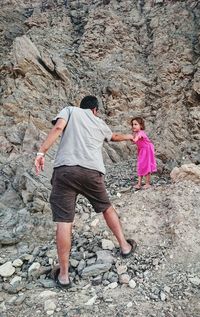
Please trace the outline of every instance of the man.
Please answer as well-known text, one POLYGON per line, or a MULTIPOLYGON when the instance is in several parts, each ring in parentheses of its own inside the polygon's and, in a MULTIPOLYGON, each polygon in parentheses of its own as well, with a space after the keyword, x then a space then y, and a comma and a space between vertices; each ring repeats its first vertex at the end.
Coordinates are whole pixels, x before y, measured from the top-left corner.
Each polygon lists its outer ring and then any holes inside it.
POLYGON ((76 199, 79 193, 86 197, 90 202, 98 214, 102 212, 108 226, 118 240, 121 250, 121 254, 124 258, 128 256, 136 249, 136 242, 133 240, 126 240, 117 214, 110 202, 105 188, 104 179, 105 169, 102 156, 102 148, 104 140, 119 142, 117 141, 133 140, 132 134, 119 134, 113 133, 103 120, 97 117, 98 107, 99 107, 97 98, 93 96, 85 96, 80 103, 80 108, 76 107, 67 107, 62 110, 52 122, 54 126, 41 146, 35 160, 36 174, 38 175, 40 171, 44 169, 45 154, 61 134, 62 135, 54 164, 54 170, 52 178, 52 191, 50 197, 53 219, 57 223, 56 240, 58 257, 60 269, 57 271, 56 281, 59 286, 65 288, 69 288, 70 284, 68 271, 69 267, 69 258, 71 246, 71 240, 72 224, 74 219, 76 199))

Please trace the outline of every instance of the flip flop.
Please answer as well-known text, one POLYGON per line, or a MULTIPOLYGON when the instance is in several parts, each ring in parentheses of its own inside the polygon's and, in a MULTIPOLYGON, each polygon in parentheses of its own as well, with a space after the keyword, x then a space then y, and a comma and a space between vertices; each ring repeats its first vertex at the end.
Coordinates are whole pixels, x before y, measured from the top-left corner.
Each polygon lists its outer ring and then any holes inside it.
POLYGON ((54 279, 57 286, 58 287, 62 289, 69 289, 71 286, 71 281, 68 282, 70 283, 65 284, 61 283, 58 277, 60 272, 60 268, 57 268, 57 269, 54 274, 54 279))
POLYGON ((125 253, 121 252, 121 256, 124 258, 127 258, 131 256, 134 251, 135 251, 137 247, 137 243, 132 239, 127 239, 127 241, 131 246, 132 247, 130 251, 127 253, 125 253))

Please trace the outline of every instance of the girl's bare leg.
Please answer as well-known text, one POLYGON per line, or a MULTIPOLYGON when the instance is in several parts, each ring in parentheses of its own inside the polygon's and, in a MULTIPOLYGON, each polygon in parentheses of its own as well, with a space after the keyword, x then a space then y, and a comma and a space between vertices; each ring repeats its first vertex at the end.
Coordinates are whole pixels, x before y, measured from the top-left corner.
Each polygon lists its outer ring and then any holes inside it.
POLYGON ((146 182, 144 186, 142 187, 145 189, 147 189, 151 187, 150 181, 151 179, 151 174, 150 173, 145 176, 146 180, 146 182))
POLYGON ((140 176, 138 177, 138 181, 137 185, 134 186, 135 189, 140 189, 142 185, 142 176, 140 176))

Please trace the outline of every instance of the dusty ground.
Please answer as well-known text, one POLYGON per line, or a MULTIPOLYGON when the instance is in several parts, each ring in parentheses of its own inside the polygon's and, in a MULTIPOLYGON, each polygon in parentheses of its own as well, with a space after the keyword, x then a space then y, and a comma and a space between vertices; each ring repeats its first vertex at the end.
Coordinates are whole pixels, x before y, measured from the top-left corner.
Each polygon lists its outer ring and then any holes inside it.
MULTIPOLYGON (((16 294, 9 294, 3 290, 0 295, 1 303, 1 317, 24 316, 45 316, 49 315, 56 316, 84 317, 93 316, 111 316, 122 317, 128 316, 183 317, 200 317, 200 267, 199 263, 200 253, 200 239, 199 234, 200 222, 199 218, 200 208, 200 187, 189 182, 176 184, 156 184, 151 189, 134 192, 132 189, 121 193, 119 187, 116 195, 112 195, 112 200, 119 213, 126 236, 133 238, 138 242, 138 248, 135 254, 126 260, 120 257, 116 241, 107 229, 102 217, 92 212, 86 217, 84 213, 77 213, 74 229, 74 237, 85 238, 84 233, 90 228, 91 234, 98 239, 106 238, 112 240, 117 247, 111 252, 118 264, 127 266, 126 272, 136 283, 135 288, 130 288, 128 284, 119 284, 112 289, 112 283, 107 285, 92 285, 91 280, 80 278, 68 292, 52 287, 45 290, 38 280, 34 280, 16 294), (95 219, 97 224, 92 225, 95 219)), ((42 242, 38 240, 37 244, 42 248, 51 244, 55 250, 54 240, 42 242)), ((5 249, 3 249, 0 256, 5 256, 5 249)))

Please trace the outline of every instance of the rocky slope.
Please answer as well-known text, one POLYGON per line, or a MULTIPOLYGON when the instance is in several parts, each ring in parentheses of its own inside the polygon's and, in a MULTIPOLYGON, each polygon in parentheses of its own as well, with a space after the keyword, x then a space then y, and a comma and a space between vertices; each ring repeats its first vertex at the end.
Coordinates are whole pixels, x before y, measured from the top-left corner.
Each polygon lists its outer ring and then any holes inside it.
POLYGON ((0 64, 1 87, 0 182, 1 231, 0 236, 1 251, 0 260, 1 291, 0 296, 0 316, 47 316, 93 316, 131 316, 196 317, 200 315, 199 298, 200 276, 198 261, 200 255, 199 218, 200 109, 199 105, 200 97, 200 5, 198 0, 174 1, 163 0, 129 1, 112 0, 30 1, 2 0, 0 19, 0 64), (101 105, 101 116, 114 131, 130 132, 130 120, 132 116, 141 115, 145 118, 148 133, 155 143, 159 172, 154 178, 154 189, 135 193, 130 187, 135 179, 135 148, 128 143, 106 144, 104 148, 104 156, 108 172, 106 180, 109 193, 119 211, 127 236, 135 236, 139 245, 137 253, 128 261, 122 260, 113 245, 113 238, 85 200, 79 199, 74 237, 71 273, 74 285, 68 294, 55 289, 49 273, 56 260, 54 234, 49 204, 50 180, 56 145, 48 152, 45 172, 37 178, 34 173, 33 160, 39 144, 51 126, 50 121, 63 106, 70 103, 77 106, 85 94, 93 94, 99 97, 101 105), (174 181, 185 179, 183 183, 172 184, 168 176, 172 169, 185 163, 192 163, 197 165, 185 165, 171 174, 174 181), (95 264, 101 264, 94 273, 84 277, 84 269, 95 264))

